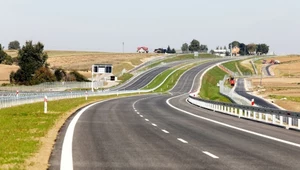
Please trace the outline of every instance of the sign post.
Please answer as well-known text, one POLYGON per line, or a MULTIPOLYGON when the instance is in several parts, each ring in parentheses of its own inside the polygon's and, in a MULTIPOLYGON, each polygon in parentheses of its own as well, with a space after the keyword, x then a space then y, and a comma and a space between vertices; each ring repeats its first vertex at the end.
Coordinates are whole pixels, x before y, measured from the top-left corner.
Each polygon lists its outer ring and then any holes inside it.
POLYGON ((44 112, 46 115, 47 111, 47 105, 48 99, 47 101, 47 96, 45 96, 44 99, 44 112))

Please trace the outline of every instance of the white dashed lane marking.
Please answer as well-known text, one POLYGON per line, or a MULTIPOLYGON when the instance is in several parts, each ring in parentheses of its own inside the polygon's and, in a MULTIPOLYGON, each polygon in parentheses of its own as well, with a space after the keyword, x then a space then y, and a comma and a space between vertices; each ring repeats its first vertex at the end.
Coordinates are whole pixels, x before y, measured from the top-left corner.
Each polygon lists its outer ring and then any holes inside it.
POLYGON ((215 159, 219 159, 220 158, 206 151, 203 151, 203 153, 215 159))
POLYGON ((152 124, 153 126, 157 127, 157 125, 153 123, 152 124))
POLYGON ((187 144, 188 142, 180 138, 178 138, 176 139, 183 143, 187 144))
POLYGON ((150 120, 146 119, 144 120, 148 122, 150 120))
POLYGON ((162 129, 163 132, 167 134, 169 134, 169 132, 165 130, 162 129))
POLYGON ((140 117, 145 117, 142 115, 140 115, 140 117))

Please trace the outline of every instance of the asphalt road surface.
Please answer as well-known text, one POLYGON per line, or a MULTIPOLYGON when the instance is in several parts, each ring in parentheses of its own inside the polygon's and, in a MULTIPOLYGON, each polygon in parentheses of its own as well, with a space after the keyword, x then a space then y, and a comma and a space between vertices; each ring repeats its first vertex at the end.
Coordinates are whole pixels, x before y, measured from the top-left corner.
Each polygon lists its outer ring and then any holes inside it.
POLYGON ((148 95, 116 99, 111 100, 96 104, 80 111, 69 119, 59 133, 54 149, 49 162, 49 169, 153 169, 228 169, 233 170, 252 169, 299 169, 300 165, 299 159, 300 155, 300 133, 279 128, 210 111, 186 103, 187 93, 196 89, 199 84, 198 79, 202 72, 210 64, 206 64, 190 70, 183 75, 176 86, 171 92, 174 95, 148 95))
POLYGON ((248 99, 250 104, 250 102, 253 98, 254 100, 256 105, 260 106, 261 107, 276 109, 280 109, 278 107, 268 102, 263 99, 250 94, 246 92, 246 90, 244 84, 244 79, 238 79, 236 87, 235 92, 241 96, 242 96, 248 99))

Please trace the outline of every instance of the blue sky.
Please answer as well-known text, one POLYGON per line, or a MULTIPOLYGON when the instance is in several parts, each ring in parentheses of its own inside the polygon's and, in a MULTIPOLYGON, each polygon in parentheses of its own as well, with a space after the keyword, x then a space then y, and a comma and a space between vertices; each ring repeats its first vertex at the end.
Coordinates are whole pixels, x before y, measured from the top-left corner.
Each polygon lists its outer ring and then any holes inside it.
POLYGON ((154 0, 150 1, 132 0, 55 0, 48 1, 41 0, 0 0, 1 8, 0 43, 6 46, 11 40, 19 40, 22 45, 27 40, 39 41, 43 42, 47 50, 79 50, 121 52, 123 41, 125 44, 125 52, 134 52, 137 46, 147 46, 151 49, 170 46, 179 49, 184 42, 188 43, 193 39, 199 40, 201 44, 207 44, 210 49, 226 45, 235 40, 245 43, 266 43, 271 46, 271 50, 279 54, 300 53, 300 0, 253 0, 249 1, 233 0, 154 0))

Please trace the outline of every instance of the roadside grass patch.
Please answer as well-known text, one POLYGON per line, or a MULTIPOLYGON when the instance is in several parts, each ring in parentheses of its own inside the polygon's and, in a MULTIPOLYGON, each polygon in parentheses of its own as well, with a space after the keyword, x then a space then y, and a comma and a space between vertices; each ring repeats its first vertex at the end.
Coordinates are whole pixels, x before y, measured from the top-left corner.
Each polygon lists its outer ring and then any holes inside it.
POLYGON ((200 92, 200 97, 207 100, 211 100, 223 102, 231 103, 230 99, 225 96, 224 96, 219 92, 219 88, 217 85, 219 82, 219 80, 222 80, 226 74, 226 73, 221 70, 220 68, 216 67, 214 67, 214 68, 210 70, 204 75, 200 92))
MULTIPOLYGON (((48 132, 55 124, 58 121, 69 112, 73 109, 84 105, 85 104, 98 101, 116 97, 116 94, 111 96, 89 97, 87 101, 85 98, 67 99, 52 101, 48 101, 48 114, 43 114, 43 102, 31 104, 22 105, 14 107, 1 109, 0 112, 0 169, 26 169, 24 166, 26 160, 30 158, 40 150, 41 144, 40 140, 45 137, 48 132)), ((118 95, 121 96, 131 96, 129 95, 118 95)))
POLYGON ((118 77, 118 80, 121 80, 120 83, 121 84, 125 82, 131 78, 133 77, 133 75, 129 73, 124 73, 122 76, 118 77))
POLYGON ((142 89, 145 90, 152 89, 156 87, 162 83, 160 82, 163 82, 167 76, 175 70, 175 68, 171 68, 171 69, 166 70, 158 75, 152 82, 142 89))

